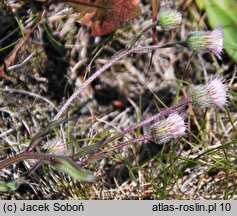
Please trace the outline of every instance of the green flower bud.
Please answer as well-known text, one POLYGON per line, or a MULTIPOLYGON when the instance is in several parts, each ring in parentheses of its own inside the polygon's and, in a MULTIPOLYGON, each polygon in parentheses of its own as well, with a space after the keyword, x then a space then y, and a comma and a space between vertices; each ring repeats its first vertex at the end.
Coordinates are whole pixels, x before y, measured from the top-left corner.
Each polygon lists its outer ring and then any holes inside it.
POLYGON ((182 14, 180 12, 173 10, 163 10, 165 11, 161 11, 158 16, 158 22, 161 28, 165 30, 166 31, 168 31, 172 29, 180 27, 182 23, 182 14))

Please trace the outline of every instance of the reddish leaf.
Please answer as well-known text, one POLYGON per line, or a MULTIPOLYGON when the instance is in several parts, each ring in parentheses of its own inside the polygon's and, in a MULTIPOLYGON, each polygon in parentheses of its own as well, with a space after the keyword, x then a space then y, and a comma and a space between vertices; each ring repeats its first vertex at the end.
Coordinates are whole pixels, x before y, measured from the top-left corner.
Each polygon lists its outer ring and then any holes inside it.
POLYGON ((78 12, 81 12, 82 18, 78 21, 81 23, 91 27, 92 31, 92 35, 97 36, 105 35, 110 33, 114 31, 120 27, 125 23, 135 18, 141 14, 140 6, 139 8, 138 4, 139 0, 66 0, 66 2, 74 3, 73 4, 78 12))
MULTIPOLYGON (((69 3, 71 5, 79 12, 80 12, 81 18, 79 22, 88 26, 91 27, 92 35, 96 36, 100 36, 108 34, 114 31, 120 27, 125 23, 137 17, 141 14, 141 10, 139 6, 139 0, 36 0, 47 4, 51 4, 61 2, 69 3)), ((34 0, 22 0, 25 2, 30 2, 34 0)))

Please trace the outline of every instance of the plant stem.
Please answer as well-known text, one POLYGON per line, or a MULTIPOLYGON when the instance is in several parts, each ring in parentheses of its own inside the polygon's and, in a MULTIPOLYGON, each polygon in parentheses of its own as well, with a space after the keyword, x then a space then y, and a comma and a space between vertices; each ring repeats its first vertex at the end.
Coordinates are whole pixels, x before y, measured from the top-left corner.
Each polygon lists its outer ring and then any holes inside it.
MULTIPOLYGON (((152 116, 140 122, 133 125, 122 132, 112 137, 106 141, 103 145, 105 145, 114 140, 118 138, 143 126, 155 120, 156 120, 165 115, 167 115, 176 111, 183 106, 190 104, 190 100, 191 99, 187 98, 183 100, 182 100, 178 103, 164 110, 159 113, 152 116)), ((0 163, 0 170, 16 162, 28 159, 45 160, 49 161, 53 161, 55 157, 55 155, 41 153, 29 152, 25 152, 21 153, 5 160, 0 163)), ((101 158, 103 155, 115 150, 134 143, 139 142, 153 138, 149 135, 145 135, 140 137, 139 137, 114 146, 114 147, 106 151, 95 154, 85 161, 79 164, 78 166, 82 167, 94 160, 101 158)), ((74 160, 76 160, 74 156, 69 157, 74 160)))
MULTIPOLYGON (((180 101, 176 104, 168 108, 167 108, 159 113, 152 116, 138 123, 136 123, 130 127, 118 134, 106 140, 103 144, 103 146, 104 146, 113 141, 121 137, 130 132, 132 132, 138 128, 139 128, 147 124, 160 118, 165 115, 168 115, 176 111, 180 108, 184 106, 189 104, 191 99, 187 98, 180 101)), ((73 155, 72 154, 72 159, 75 160, 78 158, 77 154, 73 155)), ((117 148, 115 145, 112 149, 114 150, 113 148, 117 148)), ((127 145, 126 143, 125 145, 127 145)), ((100 154, 99 152, 98 154, 100 154)))
POLYGON ((152 116, 138 123, 136 123, 122 132, 110 138, 105 141, 104 145, 110 143, 110 142, 115 140, 120 137, 141 127, 145 125, 162 117, 163 116, 168 115, 176 111, 180 108, 184 106, 189 104, 191 99, 187 98, 180 101, 176 104, 168 108, 167 108, 159 113, 152 116))
POLYGON ((97 160, 101 159, 104 155, 109 153, 117 149, 119 149, 126 146, 131 145, 135 143, 144 141, 153 139, 151 135, 144 135, 139 137, 138 137, 122 143, 120 143, 112 147, 111 149, 100 152, 95 154, 91 156, 86 160, 79 164, 78 166, 83 167, 95 160, 97 160))
POLYGON ((43 160, 52 161, 54 159, 55 155, 45 154, 41 153, 29 152, 24 152, 22 153, 21 153, 17 155, 15 155, 15 156, 2 161, 0 164, 0 170, 2 170, 2 169, 19 161, 30 159, 43 160))
POLYGON ((127 47, 130 48, 141 38, 141 36, 149 30, 152 29, 156 29, 155 27, 157 26, 157 22, 153 23, 149 25, 144 29, 137 35, 131 40, 131 43, 130 41, 127 47))
POLYGON ((183 45, 183 42, 178 42, 180 43, 171 43, 163 45, 157 45, 147 46, 135 47, 127 48, 115 55, 108 63, 103 66, 98 70, 83 83, 70 97, 62 107, 54 118, 53 120, 56 120, 62 116, 66 111, 70 105, 79 95, 88 85, 98 77, 105 71, 117 62, 126 56, 127 56, 133 53, 140 52, 145 52, 154 50, 158 49, 174 47, 178 47, 183 45))

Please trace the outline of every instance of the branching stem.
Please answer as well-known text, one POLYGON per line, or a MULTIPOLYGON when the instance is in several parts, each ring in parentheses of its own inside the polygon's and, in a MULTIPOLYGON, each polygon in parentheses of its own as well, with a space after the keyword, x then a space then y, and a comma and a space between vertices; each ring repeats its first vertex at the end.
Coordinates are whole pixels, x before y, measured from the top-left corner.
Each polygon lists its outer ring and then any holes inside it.
POLYGON ((116 150, 124 147, 130 145, 140 142, 148 140, 151 140, 152 138, 152 136, 150 135, 144 135, 142 136, 141 136, 137 138, 135 138, 131 140, 121 143, 118 144, 111 148, 111 149, 100 152, 95 154, 91 156, 86 160, 79 164, 78 166, 83 167, 87 165, 92 162, 92 161, 101 159, 102 158, 107 154, 116 150))

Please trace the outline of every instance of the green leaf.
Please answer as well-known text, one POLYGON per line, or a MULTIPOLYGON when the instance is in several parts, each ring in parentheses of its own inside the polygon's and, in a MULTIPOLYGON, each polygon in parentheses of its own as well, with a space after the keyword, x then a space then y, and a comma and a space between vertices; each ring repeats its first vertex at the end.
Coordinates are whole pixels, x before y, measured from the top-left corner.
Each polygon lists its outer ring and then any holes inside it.
POLYGON ((3 192, 8 192, 17 190, 19 187, 24 181, 24 179, 22 178, 18 178, 20 179, 17 179, 8 183, 0 183, 0 191, 3 192))
POLYGON ((44 137, 50 133, 61 124, 63 123, 74 119, 78 117, 75 116, 73 116, 69 118, 62 118, 52 121, 41 131, 40 131, 36 134, 35 135, 32 139, 29 145, 29 147, 33 145, 40 139, 44 137))
POLYGON ((76 158, 84 156, 93 152, 97 150, 102 147, 104 143, 108 137, 107 135, 106 137, 105 137, 94 144, 89 146, 83 147, 79 149, 77 149, 77 153, 74 156, 74 158, 76 158))
POLYGON ((62 123, 66 121, 66 119, 62 119, 64 118, 60 119, 50 122, 43 130, 38 132, 32 139, 30 145, 30 146, 34 144, 35 142, 41 138, 42 138, 51 132, 62 123))
POLYGON ((72 177, 82 181, 91 182, 95 180, 95 176, 92 173, 77 166, 74 162, 60 156, 55 158, 55 162, 52 164, 54 168, 58 171, 62 172, 71 176, 72 177))
POLYGON ((7 183, 0 183, 0 191, 3 192, 9 192, 10 190, 10 189, 7 183))
POLYGON ((204 8, 204 4, 203 0, 196 0, 195 2, 198 7, 199 10, 203 10, 204 8))
POLYGON ((208 20, 212 28, 216 27, 217 26, 215 25, 222 24, 224 32, 224 47, 226 51, 233 60, 237 62, 237 21, 236 17, 237 13, 237 2, 234 0, 210 0, 206 1, 203 1, 205 9, 207 13, 208 20))

